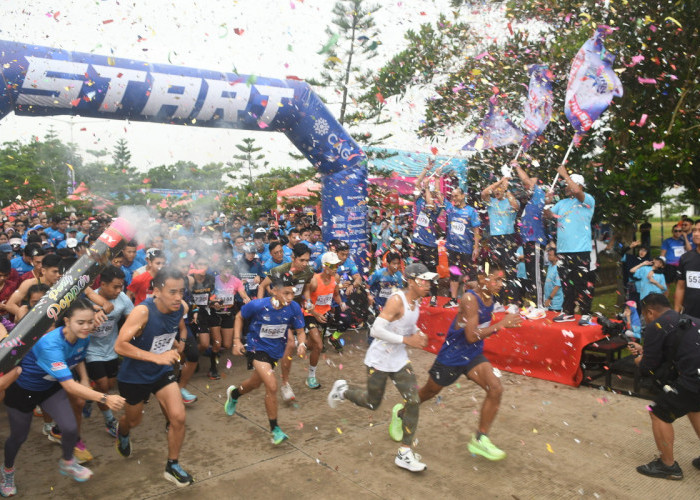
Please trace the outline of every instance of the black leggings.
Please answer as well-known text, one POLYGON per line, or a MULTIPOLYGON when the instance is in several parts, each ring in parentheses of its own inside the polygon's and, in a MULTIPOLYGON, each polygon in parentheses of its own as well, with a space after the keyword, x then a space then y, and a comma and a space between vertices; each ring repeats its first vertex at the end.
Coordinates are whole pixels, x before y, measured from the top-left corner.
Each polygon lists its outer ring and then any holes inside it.
MULTIPOLYGON (((76 420, 65 390, 61 389, 40 404, 41 409, 52 416, 54 420, 61 430, 62 435, 61 440, 62 451, 64 460, 71 460, 73 456, 73 451, 78 439, 78 429, 76 420)), ((5 467, 10 468, 14 466, 15 459, 30 430, 33 414, 32 412, 23 412, 14 408, 6 407, 10 425, 10 434, 5 443, 4 452, 5 467)))

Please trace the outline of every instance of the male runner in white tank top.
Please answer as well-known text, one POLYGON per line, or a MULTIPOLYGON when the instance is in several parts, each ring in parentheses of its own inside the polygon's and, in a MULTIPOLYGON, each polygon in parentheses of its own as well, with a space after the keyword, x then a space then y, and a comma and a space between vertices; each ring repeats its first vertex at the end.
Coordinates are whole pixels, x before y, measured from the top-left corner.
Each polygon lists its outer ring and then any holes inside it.
POLYGON ((406 345, 417 348, 423 348, 427 343, 427 337, 416 328, 419 312, 419 300, 429 294, 432 282, 437 278, 437 274, 430 272, 423 263, 410 264, 406 269, 407 288, 398 291, 389 297, 384 308, 373 324, 370 335, 375 338, 364 357, 368 372, 367 389, 356 386, 350 387, 345 380, 336 380, 328 397, 328 403, 334 409, 341 400, 348 399, 357 405, 374 410, 378 408, 382 400, 388 377, 392 380, 405 401, 405 410, 403 418, 404 430, 402 444, 395 458, 395 465, 416 472, 425 470, 426 466, 411 449, 417 427, 420 400, 418 396, 416 378, 406 350, 406 345))

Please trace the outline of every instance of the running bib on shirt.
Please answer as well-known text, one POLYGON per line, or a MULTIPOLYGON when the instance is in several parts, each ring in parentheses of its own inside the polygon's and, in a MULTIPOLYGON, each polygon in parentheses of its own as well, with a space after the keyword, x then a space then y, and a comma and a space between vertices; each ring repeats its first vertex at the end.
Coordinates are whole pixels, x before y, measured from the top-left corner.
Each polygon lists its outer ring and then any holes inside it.
POLYGON ((304 283, 301 283, 294 285, 294 295, 295 297, 301 295, 303 291, 304 285, 304 283))
POLYGON ((315 305, 322 306, 330 305, 332 300, 333 294, 329 294, 325 295, 321 295, 317 297, 315 305))
POLYGON ((388 298, 392 295, 393 291, 392 287, 381 288, 379 295, 380 298, 388 298))
POLYGON ((97 338, 105 337, 109 335, 112 331, 115 323, 115 319, 108 319, 95 329, 95 331, 91 334, 92 337, 97 338))
POLYGON ((685 252, 685 247, 681 246, 675 246, 674 248, 673 246, 674 255, 675 257, 679 257, 683 255, 685 252))
POLYGON ((465 229, 466 229, 465 225, 461 222, 455 221, 453 221, 450 226, 450 230, 453 234, 460 235, 460 236, 465 234, 465 229))
POLYGON ((696 289, 700 289, 700 271, 686 271, 686 287, 696 289))
POLYGON ((193 294, 193 300, 195 305, 202 306, 206 306, 208 303, 209 294, 207 293, 195 293, 197 294, 193 294))
POLYGON ((269 338, 273 339, 278 338, 282 338, 285 334, 287 330, 287 325, 262 325, 260 331, 260 338, 269 338))
POLYGON ((175 338, 175 332, 171 333, 167 333, 160 335, 154 337, 152 345, 150 352, 157 354, 160 354, 167 351, 171 349, 175 338))
POLYGON ((219 298, 222 302, 223 306, 232 306, 234 302, 234 295, 232 294, 221 294, 217 296, 219 297, 219 298))
POLYGON ((248 288, 251 290, 253 290, 257 289, 258 285, 259 284, 255 282, 255 278, 249 278, 246 280, 248 284, 248 288))
POLYGON ((429 218, 424 214, 426 213, 421 212, 418 217, 416 223, 418 225, 424 227, 428 227, 430 223, 430 222, 429 218))

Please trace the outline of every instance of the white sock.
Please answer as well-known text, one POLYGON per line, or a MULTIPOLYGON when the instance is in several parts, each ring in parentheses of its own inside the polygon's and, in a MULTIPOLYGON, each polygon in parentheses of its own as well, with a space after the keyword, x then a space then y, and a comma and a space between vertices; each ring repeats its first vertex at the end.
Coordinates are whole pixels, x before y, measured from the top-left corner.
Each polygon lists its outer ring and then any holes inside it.
POLYGON ((315 377, 316 373, 316 366, 313 366, 309 365, 308 372, 308 377, 315 377))

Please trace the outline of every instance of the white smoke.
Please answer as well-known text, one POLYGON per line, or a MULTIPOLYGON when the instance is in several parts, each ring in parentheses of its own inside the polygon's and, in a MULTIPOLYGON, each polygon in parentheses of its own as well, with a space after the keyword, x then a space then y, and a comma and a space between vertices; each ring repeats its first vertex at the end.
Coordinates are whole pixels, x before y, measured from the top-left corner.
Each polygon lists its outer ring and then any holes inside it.
POLYGON ((157 233, 159 229, 152 212, 144 206, 122 206, 118 208, 118 216, 125 219, 135 231, 134 239, 140 244, 147 244, 153 235, 157 233))

